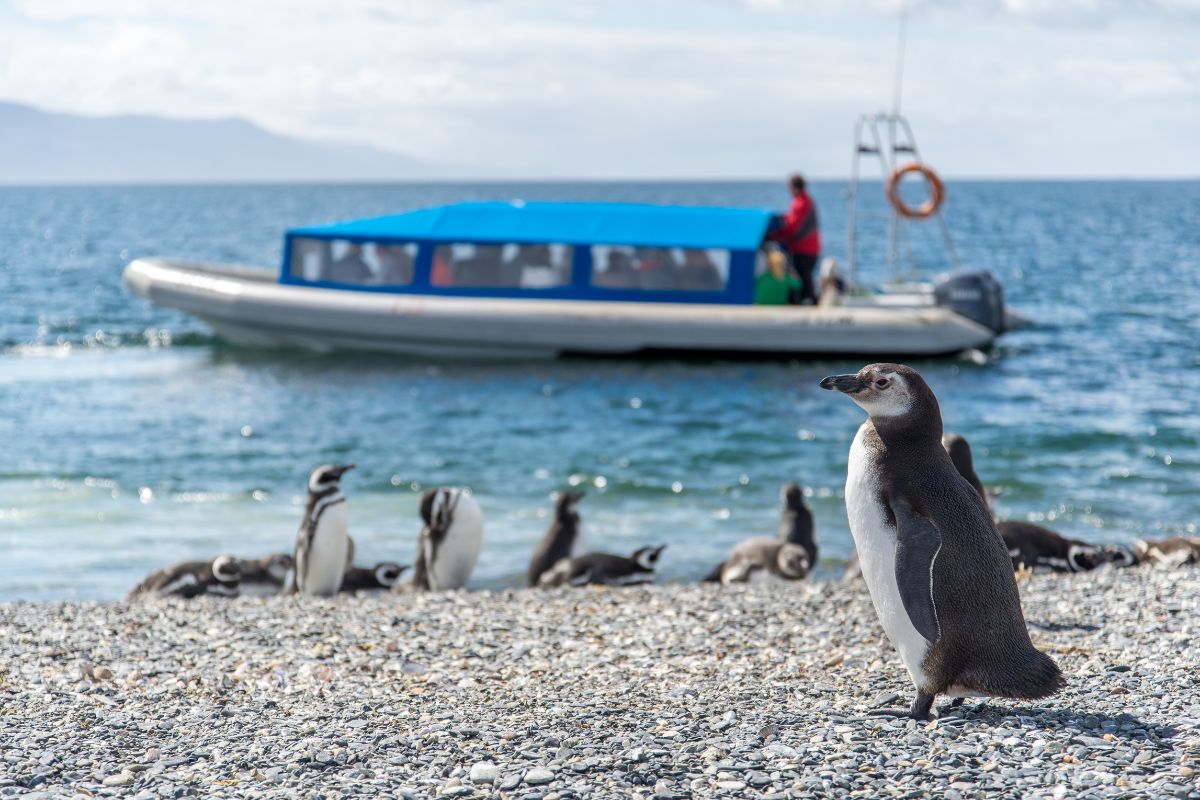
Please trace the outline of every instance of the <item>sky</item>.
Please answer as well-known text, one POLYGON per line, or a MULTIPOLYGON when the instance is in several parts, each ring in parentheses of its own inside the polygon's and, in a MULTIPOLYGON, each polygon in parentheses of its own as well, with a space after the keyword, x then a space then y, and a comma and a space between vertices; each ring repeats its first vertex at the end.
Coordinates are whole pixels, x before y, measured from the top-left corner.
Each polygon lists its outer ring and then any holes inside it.
MULTIPOLYGON (((349 0, 307 3, 293 0, 0 0, 0 99, 90 115, 137 113, 190 118, 244 117, 279 134, 365 143, 445 164, 474 165, 484 172, 531 178, 768 178, 798 169, 813 177, 843 178, 850 169, 853 124, 858 114, 888 109, 892 102, 901 0, 349 0)), ((950 177, 1200 177, 1200 0, 910 0, 902 100, 927 162, 950 177)))

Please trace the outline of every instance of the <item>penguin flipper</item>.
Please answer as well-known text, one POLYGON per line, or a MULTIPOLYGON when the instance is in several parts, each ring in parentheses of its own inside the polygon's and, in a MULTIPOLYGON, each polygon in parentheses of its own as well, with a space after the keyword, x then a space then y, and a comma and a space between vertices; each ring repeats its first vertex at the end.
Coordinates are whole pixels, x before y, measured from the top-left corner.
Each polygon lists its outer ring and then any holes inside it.
POLYGON ((934 523, 926 517, 917 513, 907 501, 892 502, 892 509, 896 519, 897 541, 895 557, 895 569, 899 594, 908 617, 918 632, 931 643, 938 640, 940 631, 933 591, 933 567, 941 547, 941 537, 934 523))

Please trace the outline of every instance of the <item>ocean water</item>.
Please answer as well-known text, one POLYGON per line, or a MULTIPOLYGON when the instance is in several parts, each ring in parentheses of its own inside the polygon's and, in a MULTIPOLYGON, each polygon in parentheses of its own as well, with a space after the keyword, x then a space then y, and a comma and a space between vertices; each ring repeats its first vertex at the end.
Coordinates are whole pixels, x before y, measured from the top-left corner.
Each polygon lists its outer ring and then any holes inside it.
MULTIPOLYGON (((862 366, 848 361, 766 363, 588 360, 502 364, 454 363, 253 351, 227 347, 189 317, 132 298, 119 278, 128 259, 157 254, 275 266, 284 227, 465 199, 592 199, 783 206, 787 196, 773 183, 0 188, 0 600, 117 599, 148 571, 173 560, 289 551, 302 513, 306 475, 316 463, 351 460, 359 466, 344 481, 360 561, 411 560, 419 525, 415 507, 422 489, 439 484, 469 485, 487 514, 484 550, 473 586, 515 585, 548 521, 554 493, 570 485, 588 490, 580 509, 590 547, 623 554, 647 543, 668 543, 660 571, 664 580, 695 580, 741 537, 775 532, 780 484, 801 481, 816 515, 824 572, 833 574, 852 548, 841 496, 848 446, 862 415, 850 402, 816 387, 822 376, 862 366)), ((940 397, 947 426, 971 439, 983 482, 1000 490, 1000 515, 1037 521, 1073 536, 1105 543, 1197 532, 1200 503, 1200 183, 950 183, 947 218, 962 263, 994 271, 1032 327, 1005 337, 985 364, 953 359, 915 362, 940 397)), ((879 186, 863 187, 863 281, 883 279, 884 226, 879 186)), ((815 186, 827 251, 845 260, 846 210, 843 184, 815 186)), ((910 249, 930 273, 948 266, 936 228, 914 229, 910 249)))

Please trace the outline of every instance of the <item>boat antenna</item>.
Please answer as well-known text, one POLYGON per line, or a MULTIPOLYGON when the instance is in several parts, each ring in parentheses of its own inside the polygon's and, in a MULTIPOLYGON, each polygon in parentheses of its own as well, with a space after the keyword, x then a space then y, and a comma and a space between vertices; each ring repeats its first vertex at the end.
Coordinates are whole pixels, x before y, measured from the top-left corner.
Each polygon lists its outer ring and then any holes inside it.
POLYGON ((898 44, 893 105, 892 115, 899 115, 900 110, 906 35, 909 4, 907 0, 902 4, 900 12, 898 44))

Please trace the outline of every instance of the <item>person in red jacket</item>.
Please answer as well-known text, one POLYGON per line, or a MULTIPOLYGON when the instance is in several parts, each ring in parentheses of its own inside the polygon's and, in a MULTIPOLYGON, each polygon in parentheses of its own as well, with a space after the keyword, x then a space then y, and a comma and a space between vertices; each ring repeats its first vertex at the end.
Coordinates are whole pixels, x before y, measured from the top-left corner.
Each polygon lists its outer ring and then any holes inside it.
POLYGON ((789 186, 793 198, 788 211, 781 224, 769 234, 768 238, 781 244, 788 255, 792 266, 802 283, 799 299, 795 302, 816 304, 817 300, 813 273, 821 251, 821 241, 815 204, 807 192, 804 178, 798 174, 789 177, 789 186))

